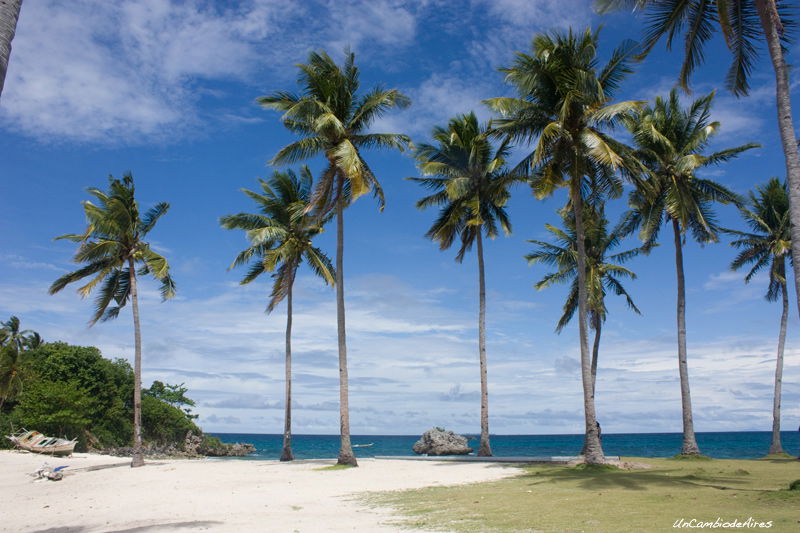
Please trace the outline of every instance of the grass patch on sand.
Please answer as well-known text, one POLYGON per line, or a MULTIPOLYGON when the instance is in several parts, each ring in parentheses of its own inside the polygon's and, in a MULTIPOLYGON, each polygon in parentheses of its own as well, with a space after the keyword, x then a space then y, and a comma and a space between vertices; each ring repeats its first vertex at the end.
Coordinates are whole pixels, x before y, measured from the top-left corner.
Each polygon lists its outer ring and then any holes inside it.
MULTIPOLYGON (((577 532, 610 533, 675 531, 673 525, 678 519, 706 521, 745 521, 749 518, 762 522, 772 521, 771 532, 800 531, 800 490, 789 490, 790 484, 800 477, 800 461, 795 459, 749 460, 709 460, 701 463, 663 459, 632 459, 650 465, 651 469, 629 470, 579 466, 525 465, 522 475, 497 481, 453 487, 440 487, 384 493, 368 498, 372 503, 391 506, 402 516, 400 524, 412 528, 462 532, 577 532)), ((430 468, 448 468, 452 466, 432 466, 430 468)))
POLYGON ((335 465, 333 465, 317 468, 315 468, 312 470, 319 471, 344 470, 349 469, 355 467, 352 465, 333 464, 335 465))

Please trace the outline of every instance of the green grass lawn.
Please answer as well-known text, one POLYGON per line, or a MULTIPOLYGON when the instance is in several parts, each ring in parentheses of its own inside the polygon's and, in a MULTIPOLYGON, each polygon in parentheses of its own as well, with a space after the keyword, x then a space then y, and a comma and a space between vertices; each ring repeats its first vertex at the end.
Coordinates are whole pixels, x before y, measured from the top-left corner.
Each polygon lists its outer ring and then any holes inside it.
MULTIPOLYGON (((436 530, 466 532, 635 532, 680 531, 672 525, 679 519, 705 521, 745 521, 750 517, 759 522, 772 522, 772 527, 702 528, 703 531, 800 531, 800 490, 788 490, 790 483, 800 478, 800 460, 782 457, 757 460, 724 460, 624 459, 649 464, 652 469, 642 470, 533 465, 525 466, 522 475, 493 482, 454 487, 437 487, 418 490, 385 493, 369 498, 372 502, 396 508, 403 517, 401 525, 436 530)), ((451 465, 433 466, 431 468, 447 468, 451 465)), ((695 531, 699 529, 686 527, 683 531, 695 531)))

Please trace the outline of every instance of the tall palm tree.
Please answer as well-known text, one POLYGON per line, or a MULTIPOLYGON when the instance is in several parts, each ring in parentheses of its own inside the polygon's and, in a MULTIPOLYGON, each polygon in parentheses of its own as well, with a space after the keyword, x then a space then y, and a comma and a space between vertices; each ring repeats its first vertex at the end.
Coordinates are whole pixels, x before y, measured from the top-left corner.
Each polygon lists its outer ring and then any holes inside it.
POLYGON ((22 390, 23 376, 25 364, 25 352, 40 346, 43 342, 39 334, 31 330, 21 330, 19 317, 11 316, 6 322, 0 322, 0 412, 7 400, 17 395, 22 390))
POLYGON ((673 89, 667 99, 657 97, 653 106, 644 108, 628 124, 637 146, 637 155, 650 171, 650 177, 630 194, 626 226, 631 230, 641 227, 640 238, 648 245, 656 242, 662 223, 673 227, 677 283, 677 308, 678 354, 682 404, 683 438, 681 453, 687 455, 700 453, 694 433, 687 360, 685 310, 686 304, 683 259, 683 245, 688 231, 700 243, 717 242, 719 229, 712 208, 714 202, 740 204, 740 197, 718 183, 697 177, 694 173, 699 169, 731 160, 743 151, 759 146, 752 143, 704 155, 709 139, 718 131, 719 123, 710 121, 710 111, 714 96, 713 92, 692 102, 688 109, 681 108, 677 92, 673 89))
POLYGON ((301 90, 298 94, 281 91, 257 99, 262 106, 283 112, 281 119, 286 128, 303 138, 282 148, 269 163, 276 165, 286 165, 321 155, 325 157, 327 165, 310 199, 311 206, 320 218, 334 212, 337 220, 336 290, 340 388, 340 426, 341 442, 338 464, 357 466, 357 461, 352 451, 350 436, 343 267, 344 230, 343 211, 354 200, 371 190, 379 202, 380 210, 384 205, 384 194, 379 182, 361 155, 361 149, 382 148, 405 150, 411 141, 407 136, 393 133, 371 133, 367 131, 373 121, 395 107, 403 108, 410 104, 410 100, 397 89, 384 90, 381 86, 359 95, 359 72, 354 63, 354 54, 346 51, 344 63, 341 67, 325 52, 312 52, 307 63, 298 65, 301 90))
POLYGON ((766 42, 775 76, 777 118, 785 160, 790 202, 793 264, 797 304, 800 311, 800 160, 792 115, 789 78, 789 70, 784 57, 784 45, 788 40, 787 26, 795 24, 792 15, 793 3, 774 0, 689 0, 679 2, 675 0, 595 0, 595 8, 602 13, 625 7, 645 10, 648 25, 643 50, 648 53, 663 36, 667 34, 667 48, 671 47, 673 38, 686 28, 684 41, 685 55, 679 80, 685 88, 692 71, 704 61, 703 50, 705 44, 713 35, 718 25, 733 56, 733 61, 726 78, 727 87, 739 97, 749 92, 749 79, 758 54, 757 42, 762 39, 766 42))
POLYGON ((494 149, 487 135, 486 127, 479 124, 474 112, 451 119, 446 127, 434 127, 432 137, 436 144, 420 144, 416 151, 421 173, 427 177, 410 179, 435 192, 417 202, 417 208, 440 207, 439 216, 425 235, 439 244, 441 250, 449 249, 458 237, 460 247, 455 259, 460 263, 473 244, 477 246, 479 297, 478 339, 481 389, 481 407, 480 416, 481 432, 478 456, 492 456, 489 429, 485 318, 486 309, 483 234, 494 239, 498 234, 498 225, 508 235, 512 230, 505 207, 509 197, 508 188, 515 176, 507 172, 504 166, 508 151, 505 143, 494 149))
POLYGON ((141 431, 141 335, 138 300, 137 276, 151 275, 160 282, 161 297, 165 300, 175 295, 175 285, 170 275, 168 261, 143 240, 169 208, 169 204, 164 202, 159 203, 147 210, 142 217, 136 198, 133 177, 129 172, 121 180, 109 175, 109 191, 105 192, 95 188, 89 188, 88 192, 97 199, 97 205, 89 201, 82 202, 88 224, 84 234, 68 234, 55 238, 80 243, 73 260, 77 263, 86 263, 82 268, 66 274, 56 280, 49 289, 50 294, 55 294, 70 284, 86 278, 92 279, 77 290, 82 297, 87 297, 97 285, 102 283, 99 294, 95 300, 95 311, 88 325, 116 318, 130 299, 133 314, 135 349, 134 376, 134 449, 131 467, 143 466, 141 431))
POLYGON ((563 186, 569 190, 569 205, 574 214, 577 239, 578 314, 585 421, 588 446, 586 457, 587 463, 600 463, 605 460, 598 433, 587 336, 587 303, 585 233, 582 207, 586 193, 595 200, 605 194, 619 194, 620 185, 614 173, 625 166, 634 175, 636 164, 627 147, 604 132, 639 106, 640 102, 609 103, 624 77, 631 72, 631 60, 637 49, 634 42, 625 42, 613 52, 608 62, 601 67, 597 58, 598 36, 587 29, 581 33, 538 34, 534 37, 532 55, 518 53, 512 67, 500 70, 506 73, 506 81, 515 86, 519 98, 495 98, 487 100, 487 104, 502 115, 493 121, 495 133, 512 142, 535 143, 535 149, 518 164, 515 171, 530 175, 537 197, 549 196, 556 189, 563 186))
POLYGON ((294 460, 291 443, 291 381, 292 290, 298 268, 304 259, 314 272, 329 284, 333 285, 335 276, 330 259, 319 249, 312 245, 312 239, 323 230, 317 218, 307 211, 312 185, 312 175, 307 166, 302 166, 299 177, 291 170, 284 172, 275 171, 269 181, 260 180, 262 194, 244 189, 244 193, 256 202, 260 210, 259 214, 243 213, 221 217, 220 223, 225 229, 244 229, 251 244, 234 259, 231 268, 249 263, 250 269, 240 284, 248 284, 266 272, 271 273, 274 281, 266 312, 271 312, 285 298, 287 302, 287 318, 285 344, 285 423, 281 462, 294 460))
POLYGON ((750 207, 740 207, 741 214, 752 232, 727 231, 741 237, 730 244, 742 250, 731 264, 732 270, 738 270, 746 265, 753 265, 744 280, 748 282, 759 272, 769 267, 769 282, 767 292, 765 296, 768 301, 776 301, 780 296, 782 304, 782 310, 777 351, 774 392, 772 436, 769 454, 785 453, 781 445, 780 430, 780 415, 784 349, 789 308, 786 280, 786 259, 790 257, 791 241, 789 214, 789 198, 786 184, 775 178, 771 178, 765 186, 756 186, 757 195, 750 191, 750 207))
POLYGON ((17 23, 22 4, 22 0, 2 0, 0 3, 0 96, 2 93, 11 51, 11 43, 14 37, 17 23))
MULTIPOLYGON (((625 298, 628 307, 638 314, 642 314, 622 284, 622 279, 636 279, 636 274, 620 265, 642 253, 648 253, 649 249, 644 246, 621 252, 610 254, 611 250, 619 246, 625 235, 623 228, 619 226, 608 232, 608 221, 604 215, 602 207, 584 205, 586 265, 587 304, 589 316, 589 327, 595 331, 591 363, 592 390, 596 389, 596 373, 602 327, 607 317, 605 298, 608 290, 625 298)), ((529 264, 541 263, 557 267, 557 271, 548 274, 534 285, 538 291, 559 283, 570 282, 570 289, 555 331, 560 333, 571 320, 577 309, 578 296, 577 271, 577 241, 574 216, 565 210, 562 214, 565 230, 560 229, 548 224, 544 225, 555 239, 555 244, 537 240, 527 241, 537 245, 537 250, 525 256, 529 264)))

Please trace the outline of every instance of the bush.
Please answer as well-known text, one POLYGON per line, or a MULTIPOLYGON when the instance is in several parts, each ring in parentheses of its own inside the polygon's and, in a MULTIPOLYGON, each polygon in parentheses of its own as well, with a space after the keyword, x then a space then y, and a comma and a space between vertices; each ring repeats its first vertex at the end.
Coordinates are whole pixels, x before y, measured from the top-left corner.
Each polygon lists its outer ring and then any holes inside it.
POLYGON ((144 440, 162 445, 174 443, 182 444, 187 432, 191 430, 197 434, 201 433, 200 429, 192 422, 182 410, 157 399, 149 395, 142 395, 142 427, 144 440))
POLYGON ((789 490, 794 491, 800 491, 800 479, 793 481, 789 486, 789 490))

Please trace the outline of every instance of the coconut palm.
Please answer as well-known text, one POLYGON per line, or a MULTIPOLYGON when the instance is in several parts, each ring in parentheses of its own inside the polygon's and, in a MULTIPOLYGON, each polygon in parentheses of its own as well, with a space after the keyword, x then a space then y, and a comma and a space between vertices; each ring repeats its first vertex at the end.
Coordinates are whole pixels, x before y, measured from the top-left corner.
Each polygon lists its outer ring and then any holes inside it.
POLYGON ((131 467, 143 466, 141 431, 141 335, 138 300, 137 277, 151 275, 160 282, 161 297, 165 300, 175 295, 175 285, 170 275, 168 261, 143 240, 169 208, 169 203, 158 203, 141 215, 135 196, 133 176, 129 173, 119 180, 109 175, 109 191, 105 192, 95 188, 89 188, 88 192, 97 199, 97 205, 89 201, 82 202, 88 224, 84 234, 68 234, 55 238, 80 243, 73 260, 77 263, 86 263, 82 268, 66 274, 55 281, 49 289, 50 294, 55 294, 70 284, 86 278, 92 278, 77 291, 83 297, 88 296, 96 286, 102 284, 94 305, 95 311, 88 325, 116 318, 130 299, 133 314, 135 349, 134 374, 134 449, 131 467))
POLYGON ((757 195, 750 191, 750 207, 741 207, 740 212, 752 232, 727 231, 740 237, 730 244, 742 250, 731 264, 732 270, 738 270, 746 265, 753 265, 745 277, 747 283, 758 273, 769 268, 769 285, 765 296, 768 301, 777 301, 780 296, 782 304, 782 310, 777 350, 773 410, 772 440, 769 450, 770 454, 784 453, 781 443, 780 432, 780 414, 784 348, 789 308, 786 280, 786 259, 790 257, 791 241, 789 214, 789 198, 786 184, 775 178, 771 178, 765 186, 756 186, 757 195))
POLYGON ((608 62, 601 67, 597 58, 598 36, 588 29, 581 33, 538 34, 534 37, 532 55, 518 53, 513 65, 500 70, 506 73, 506 81, 515 86, 519 98, 492 98, 486 103, 502 116, 493 121, 495 134, 512 142, 535 143, 535 149, 518 164, 514 171, 530 175, 534 191, 539 198, 549 196, 556 189, 563 186, 569 190, 569 206, 574 214, 577 239, 578 315, 585 419, 588 448, 585 460, 590 463, 604 462, 604 456, 598 434, 587 335, 587 305, 585 234, 582 207, 585 195, 594 203, 605 194, 619 195, 621 186, 614 172, 625 167, 634 176, 638 168, 628 149, 605 131, 641 104, 633 101, 609 103, 625 76, 632 72, 631 59, 637 49, 634 42, 625 42, 613 52, 608 62))
POLYGON ((366 132, 373 121, 395 107, 406 107, 411 101, 396 89, 386 90, 379 86, 366 93, 359 94, 359 72, 354 63, 354 54, 346 52, 344 63, 340 68, 326 52, 312 52, 307 63, 298 65, 301 90, 298 94, 281 91, 257 99, 262 106, 283 112, 281 119, 286 128, 303 138, 284 147, 273 158, 270 164, 281 165, 290 164, 319 155, 326 157, 327 165, 310 199, 311 206, 320 218, 334 212, 337 220, 336 290, 340 388, 340 424, 341 442, 338 463, 357 466, 357 461, 352 451, 350 436, 343 269, 344 228, 343 211, 354 200, 371 190, 383 209, 384 199, 382 187, 362 156, 360 150, 372 148, 406 149, 411 141, 407 136, 393 133, 372 133, 366 132))
POLYGON ((7 400, 16 396, 22 390, 26 351, 37 348, 43 343, 42 339, 38 333, 31 330, 21 330, 19 317, 11 316, 6 322, 0 322, 0 412, 7 400))
POLYGON ((628 126, 633 134, 638 156, 650 172, 650 177, 630 194, 626 225, 629 230, 640 228, 640 238, 648 245, 656 241, 662 225, 670 225, 673 231, 677 280, 677 317, 679 370, 681 387, 683 430, 682 455, 700 454, 694 432, 687 360, 685 310, 686 304, 683 259, 683 245, 688 232, 700 243, 717 242, 719 229, 712 208, 714 202, 739 204, 741 198, 717 182, 697 177, 694 173, 699 169, 731 160, 743 151, 759 146, 752 143, 704 155, 704 151, 713 135, 718 131, 719 123, 710 121, 710 111, 714 96, 714 92, 694 100, 686 110, 681 105, 676 91, 672 90, 667 100, 657 96, 653 106, 641 110, 634 119, 628 121, 628 126))
MULTIPOLYGON (((611 250, 619 246, 625 235, 622 227, 616 227, 608 232, 608 221, 604 215, 602 206, 584 205, 587 303, 590 328, 595 331, 591 363, 592 390, 596 389, 596 372, 602 327, 607 317, 605 298, 608 290, 625 298, 628 307, 638 314, 642 314, 622 284, 623 279, 636 279, 636 274, 620 265, 642 253, 649 253, 648 247, 640 247, 610 255, 611 250)), ((525 256, 529 264, 541 263, 555 267, 557 271, 548 274, 534 285, 539 290, 561 283, 570 282, 570 289, 555 331, 560 333, 571 320, 577 310, 578 290, 576 271, 577 265, 577 241, 574 216, 566 210, 562 214, 565 229, 557 228, 549 224, 544 225, 555 239, 555 243, 536 240, 527 241, 537 245, 537 250, 525 256)))
POLYGON ((785 61, 783 44, 788 41, 787 27, 794 25, 792 14, 794 3, 775 0, 689 0, 685 1, 667 0, 595 0, 595 6, 601 13, 624 7, 645 10, 648 25, 644 45, 645 53, 652 49, 663 36, 667 34, 667 48, 671 46, 673 39, 686 28, 684 41, 685 55, 679 80, 685 88, 692 71, 704 61, 703 48, 719 27, 734 58, 726 78, 726 86, 738 96, 747 95, 749 88, 749 80, 753 66, 758 57, 758 40, 766 41, 776 81, 776 104, 778 124, 785 161, 790 200, 792 248, 793 263, 797 304, 800 310, 800 221, 800 160, 793 122, 790 96, 789 69, 785 61))
POLYGON ((220 223, 225 229, 244 229, 251 244, 248 248, 238 254, 230 268, 250 264, 250 269, 240 284, 247 284, 267 272, 272 274, 273 284, 267 311, 271 312, 285 298, 287 302, 287 317, 285 343, 285 412, 284 435, 281 462, 294 460, 291 443, 291 382, 292 291, 298 267, 305 260, 314 272, 329 284, 334 285, 334 272, 330 259, 318 248, 312 246, 312 239, 323 230, 316 216, 312 216, 307 209, 312 186, 312 175, 307 166, 302 166, 298 177, 291 169, 284 172, 275 171, 269 181, 260 180, 262 194, 244 189, 244 193, 256 202, 259 208, 259 214, 243 213, 221 217, 220 223))
POLYGON ((17 23, 22 4, 22 0, 5 0, 0 3, 0 96, 2 93, 11 51, 11 43, 14 37, 17 23))
POLYGON ((495 149, 488 138, 486 126, 480 125, 474 113, 451 118, 447 127, 434 127, 432 137, 436 144, 420 144, 416 151, 421 173, 428 177, 408 178, 435 192, 417 202, 417 208, 440 207, 439 215, 425 236, 439 244, 441 250, 449 249, 458 238, 461 243, 455 260, 460 263, 474 244, 477 248, 479 295, 478 339, 481 389, 481 407, 480 416, 481 432, 478 456, 492 456, 489 429, 485 318, 486 309, 483 235, 494 239, 498 234, 498 226, 508 235, 512 230, 505 207, 509 197, 508 187, 515 179, 505 168, 505 160, 508 154, 505 142, 495 149))

